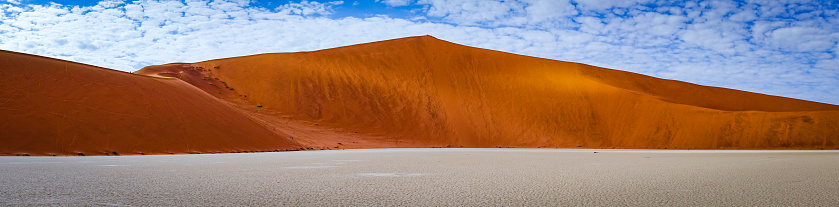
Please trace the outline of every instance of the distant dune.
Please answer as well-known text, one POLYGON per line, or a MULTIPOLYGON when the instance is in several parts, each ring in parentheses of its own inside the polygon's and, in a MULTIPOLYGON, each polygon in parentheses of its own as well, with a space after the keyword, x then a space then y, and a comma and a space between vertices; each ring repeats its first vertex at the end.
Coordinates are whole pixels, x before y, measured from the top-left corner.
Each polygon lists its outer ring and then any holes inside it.
POLYGON ((224 152, 397 147, 520 147, 690 149, 836 149, 839 145, 839 106, 655 78, 632 73, 567 62, 537 58, 458 45, 427 36, 382 41, 311 52, 265 54, 192 63, 181 63, 146 67, 132 74, 47 58, 9 52, 0 52, 0 134, 0 154, 69 155, 80 153, 98 155, 116 152, 121 154, 204 153, 224 152))

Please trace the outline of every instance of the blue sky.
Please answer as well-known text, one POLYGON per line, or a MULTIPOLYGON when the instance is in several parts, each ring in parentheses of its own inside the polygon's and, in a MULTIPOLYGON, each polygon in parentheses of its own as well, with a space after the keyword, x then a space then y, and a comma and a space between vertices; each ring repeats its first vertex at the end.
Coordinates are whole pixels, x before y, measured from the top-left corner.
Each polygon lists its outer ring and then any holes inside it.
POLYGON ((460 44, 538 57, 582 63, 705 85, 723 87, 835 104, 839 103, 839 7, 836 1, 773 0, 711 1, 621 0, 382 0, 352 1, 304 1, 296 0, 258 1, 237 0, 223 1, 162 1, 150 0, 128 1, 84 1, 0 0, 0 49, 46 56, 126 71, 133 71, 147 65, 175 62, 190 62, 260 53, 308 51, 409 36, 430 35, 460 44))

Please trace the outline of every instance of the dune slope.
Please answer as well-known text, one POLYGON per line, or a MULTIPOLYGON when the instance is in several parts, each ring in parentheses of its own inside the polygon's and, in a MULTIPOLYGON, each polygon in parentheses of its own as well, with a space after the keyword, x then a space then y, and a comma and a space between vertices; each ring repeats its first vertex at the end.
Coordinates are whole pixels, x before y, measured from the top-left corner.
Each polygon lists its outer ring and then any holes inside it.
POLYGON ((178 77, 220 98, 235 101, 246 111, 261 115, 255 119, 283 121, 261 121, 266 127, 295 131, 279 123, 306 123, 308 131, 330 132, 330 135, 303 138, 298 140, 315 145, 333 145, 337 142, 367 140, 368 136, 375 136, 376 141, 346 147, 382 147, 378 143, 387 143, 387 147, 550 147, 712 149, 806 149, 839 147, 839 106, 721 88, 703 86, 579 64, 524 56, 458 45, 427 36, 376 42, 311 52, 266 54, 206 61, 197 63, 148 67, 136 73, 162 76, 188 71, 195 75, 178 77))
POLYGON ((224 102, 178 79, 148 77, 54 59, 4 51, 0 51, 0 149, 0 155, 76 155, 80 153, 86 155, 193 153, 282 150, 298 148, 298 143, 281 137, 240 113, 224 102))

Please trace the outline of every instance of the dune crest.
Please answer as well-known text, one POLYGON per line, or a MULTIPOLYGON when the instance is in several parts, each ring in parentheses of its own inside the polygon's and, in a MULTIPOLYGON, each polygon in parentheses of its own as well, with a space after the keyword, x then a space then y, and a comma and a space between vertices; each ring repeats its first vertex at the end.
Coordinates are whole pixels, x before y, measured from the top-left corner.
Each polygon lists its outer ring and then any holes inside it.
POLYGON ((191 63, 179 63, 147 67, 131 74, 46 58, 9 52, 0 52, 0 116, 11 118, 0 126, 0 154, 102 154, 111 151, 134 153, 174 153, 401 147, 559 147, 672 149, 834 149, 839 147, 839 106, 655 78, 638 74, 567 62, 525 56, 459 45, 426 36, 390 40, 309 52, 264 54, 191 63))

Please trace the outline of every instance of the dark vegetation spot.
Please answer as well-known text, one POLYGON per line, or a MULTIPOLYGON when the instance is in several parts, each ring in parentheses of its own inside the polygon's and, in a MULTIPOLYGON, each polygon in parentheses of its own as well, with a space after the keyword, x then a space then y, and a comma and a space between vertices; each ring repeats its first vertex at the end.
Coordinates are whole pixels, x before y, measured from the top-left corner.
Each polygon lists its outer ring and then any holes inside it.
POLYGON ((342 143, 337 143, 340 145, 342 145, 342 143))
POLYGON ((77 155, 82 156, 84 156, 84 154, 80 152, 78 153, 77 154, 77 155))
POLYGON ((114 155, 118 155, 119 154, 115 151, 112 151, 113 156, 114 155))
POLYGON ((599 152, 595 152, 593 153, 597 153, 599 152))
POLYGON ((256 106, 261 108, 263 106, 260 105, 256 106))

